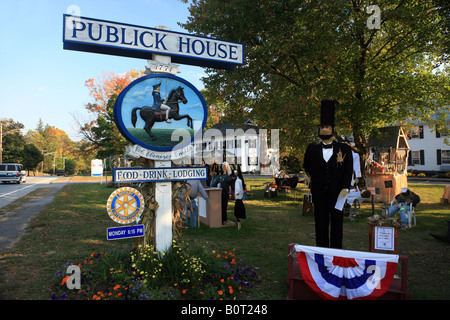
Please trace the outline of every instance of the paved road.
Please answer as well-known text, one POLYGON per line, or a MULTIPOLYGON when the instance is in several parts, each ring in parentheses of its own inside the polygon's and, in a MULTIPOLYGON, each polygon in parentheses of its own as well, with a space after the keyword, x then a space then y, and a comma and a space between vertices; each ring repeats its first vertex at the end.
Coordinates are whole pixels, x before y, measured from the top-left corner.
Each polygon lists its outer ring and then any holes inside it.
POLYGON ((62 180, 61 177, 39 176, 35 177, 34 176, 30 177, 27 177, 27 182, 23 184, 7 183, 0 183, 0 208, 1 208, 9 204, 33 191, 39 188, 45 187, 45 185, 50 184, 58 180, 58 181, 62 180))
POLYGON ((42 210, 44 209, 46 205, 53 201, 54 196, 59 192, 61 188, 69 182, 69 178, 61 177, 52 177, 28 177, 26 184, 0 184, 0 209, 39 188, 52 188, 46 195, 30 199, 23 202, 18 201, 10 210, 0 210, 0 254, 12 246, 20 238, 31 219, 42 210))

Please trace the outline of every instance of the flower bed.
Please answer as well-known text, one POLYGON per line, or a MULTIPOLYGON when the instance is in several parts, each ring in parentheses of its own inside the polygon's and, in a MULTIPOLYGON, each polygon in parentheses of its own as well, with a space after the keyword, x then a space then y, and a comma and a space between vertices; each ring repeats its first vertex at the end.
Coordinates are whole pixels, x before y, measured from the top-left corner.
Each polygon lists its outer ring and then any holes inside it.
POLYGON ((129 252, 103 252, 90 254, 82 263, 78 264, 81 271, 81 284, 80 289, 69 289, 66 282, 70 280, 70 276, 65 273, 70 263, 65 264, 60 271, 56 272, 51 288, 51 299, 100 300, 151 300, 172 299, 177 300, 184 299, 215 300, 236 299, 248 289, 253 287, 259 280, 258 274, 251 268, 245 265, 235 254, 235 250, 218 252, 214 251, 209 252, 203 247, 188 244, 181 241, 174 242, 172 246, 166 253, 157 253, 150 247, 142 247, 129 252))

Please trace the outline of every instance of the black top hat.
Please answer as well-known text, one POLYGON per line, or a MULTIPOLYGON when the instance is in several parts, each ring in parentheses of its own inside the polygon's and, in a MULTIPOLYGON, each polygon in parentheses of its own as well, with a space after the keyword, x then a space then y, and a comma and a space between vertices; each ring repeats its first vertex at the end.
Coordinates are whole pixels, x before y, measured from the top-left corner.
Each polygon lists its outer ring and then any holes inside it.
POLYGON ((320 125, 320 126, 329 125, 333 126, 334 128, 334 121, 335 109, 336 101, 334 100, 322 100, 321 103, 320 125))
POLYGON ((160 90, 161 82, 155 85, 153 85, 153 90, 158 91, 160 90))

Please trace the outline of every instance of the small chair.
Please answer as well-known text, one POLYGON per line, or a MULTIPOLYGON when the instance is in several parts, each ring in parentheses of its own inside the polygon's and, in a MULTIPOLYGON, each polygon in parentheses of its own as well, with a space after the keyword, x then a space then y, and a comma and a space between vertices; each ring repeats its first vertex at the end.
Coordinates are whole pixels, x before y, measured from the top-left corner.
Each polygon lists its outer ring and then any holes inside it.
MULTIPOLYGON (((408 223, 408 227, 411 228, 411 224, 412 216, 414 221, 414 226, 416 226, 415 206, 411 203, 409 205, 410 211, 409 209, 409 213, 406 214, 408 223)), ((395 199, 391 201, 391 206, 392 206, 395 199)), ((398 210, 395 214, 395 215, 400 212, 398 210)))
POLYGON ((348 199, 346 202, 344 206, 344 213, 348 215, 350 221, 355 221, 355 217, 358 216, 360 216, 361 213, 360 208, 360 203, 359 199, 354 199, 350 202, 352 203, 348 203, 348 199))

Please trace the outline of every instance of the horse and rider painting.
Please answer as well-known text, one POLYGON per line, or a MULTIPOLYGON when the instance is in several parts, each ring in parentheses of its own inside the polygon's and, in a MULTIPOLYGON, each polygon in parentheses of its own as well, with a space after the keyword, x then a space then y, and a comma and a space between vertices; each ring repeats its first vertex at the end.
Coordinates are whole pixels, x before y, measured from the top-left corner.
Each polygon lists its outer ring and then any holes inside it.
POLYGON ((136 80, 123 90, 117 99, 114 111, 115 121, 120 131, 127 139, 144 147, 152 150, 167 151, 181 147, 193 141, 201 132, 206 122, 207 112, 206 103, 198 90, 188 82, 176 76, 159 74, 153 74, 136 80), (183 134, 173 134, 176 129, 183 129, 189 133, 190 139, 185 139, 183 134))
MULTIPOLYGON (((160 94, 160 90, 161 82, 153 86, 153 90, 152 94, 153 98, 153 104, 152 108, 156 110, 154 111, 164 110, 165 112, 166 113, 162 112, 156 113, 155 111, 155 115, 159 115, 161 120, 162 120, 162 115, 165 114, 166 120, 166 122, 171 123, 171 121, 169 117, 169 112, 171 108, 171 107, 167 105, 165 99, 162 99, 160 94)), ((183 97, 182 103, 188 103, 183 94, 182 99, 183 97)), ((171 91, 171 93, 169 96, 170 98, 175 91, 171 91)), ((133 110, 135 116, 135 110, 139 109, 140 108, 135 108, 133 110)), ((179 86, 178 90, 182 90, 181 86, 180 88, 179 86)), ((135 124, 135 119, 134 122, 135 124)))

